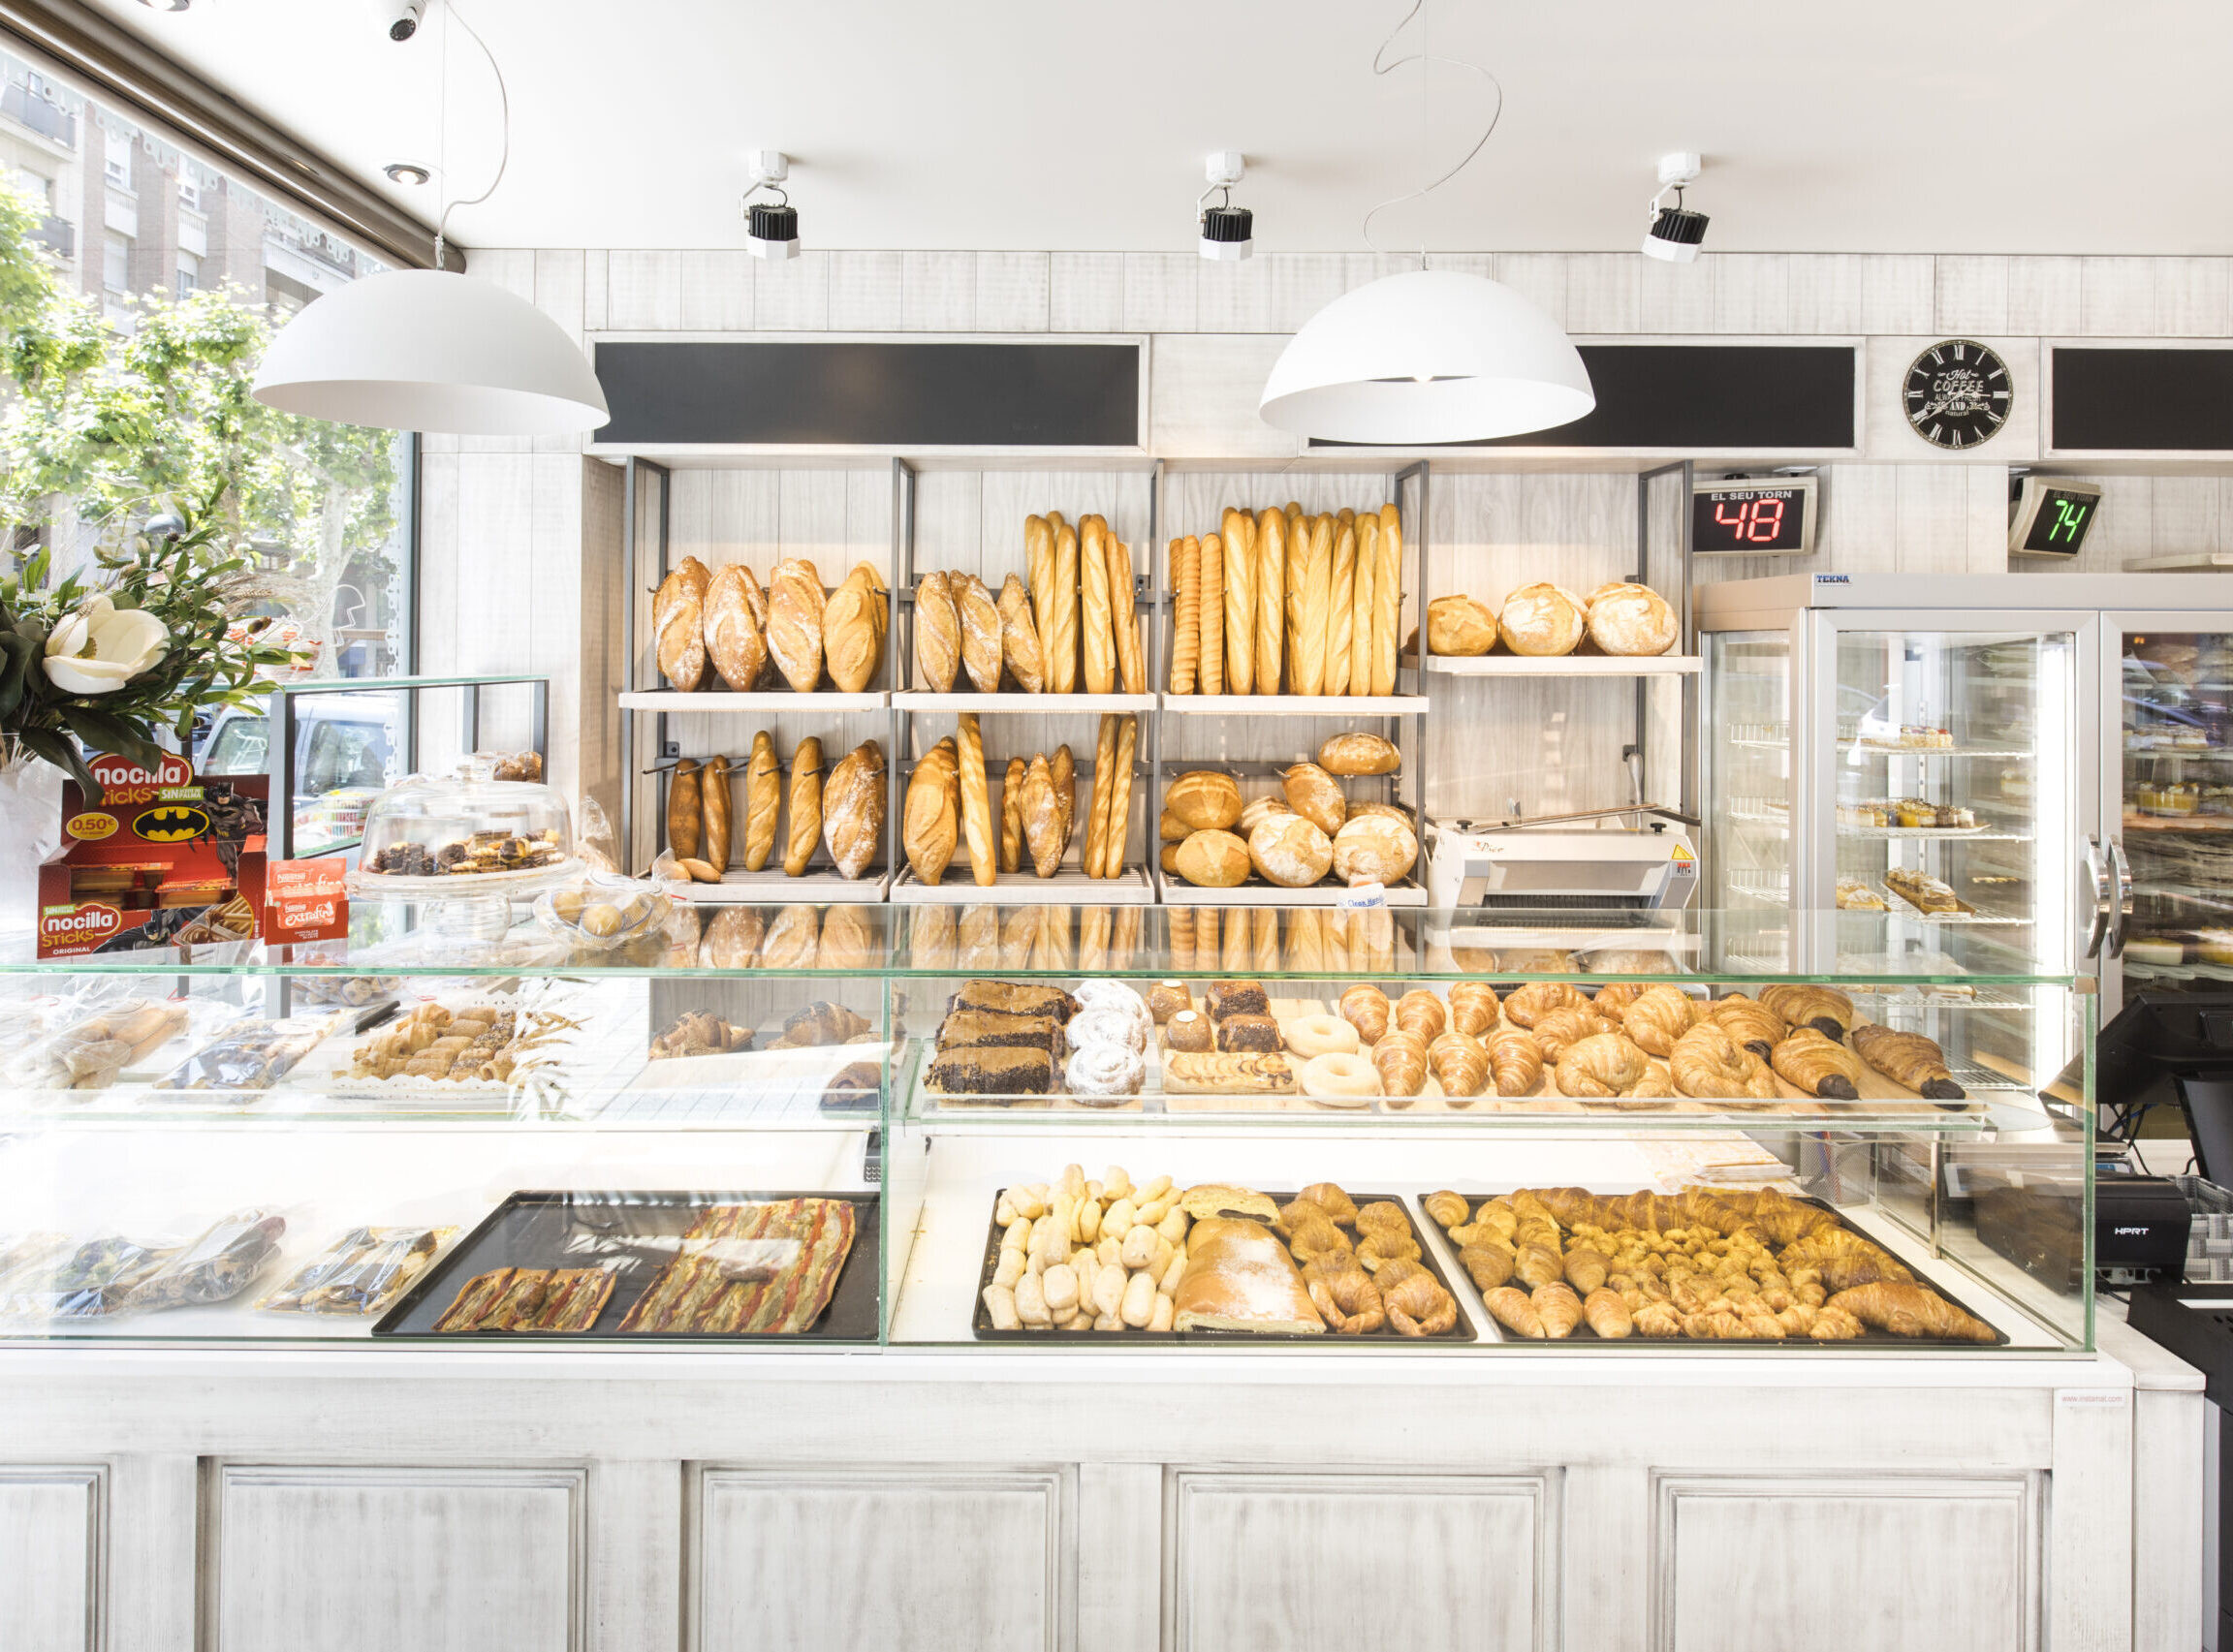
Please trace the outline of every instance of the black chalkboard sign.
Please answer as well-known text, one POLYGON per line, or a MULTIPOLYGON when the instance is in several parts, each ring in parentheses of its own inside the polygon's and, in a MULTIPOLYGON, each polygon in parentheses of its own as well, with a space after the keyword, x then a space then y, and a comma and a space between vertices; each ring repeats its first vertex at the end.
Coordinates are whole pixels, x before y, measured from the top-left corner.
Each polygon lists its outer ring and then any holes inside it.
POLYGON ((922 447, 1095 448, 1143 446, 1140 345, 1127 343, 852 341, 608 341, 596 345, 595 366, 613 417, 594 438, 601 443, 922 447))
MULTIPOLYGON (((1846 345, 1685 345, 1598 344, 1578 346, 1598 400, 1591 414, 1552 429, 1452 447, 1721 449, 1774 452, 1808 449, 1849 449, 1858 445, 1855 419, 1856 349, 1846 345)), ((1312 448, 1352 445, 1312 441, 1312 448)))
POLYGON ((2058 347, 2051 350, 2051 449, 2059 451, 2149 452, 2175 451, 2233 451, 2233 350, 2184 348, 2152 349, 2058 347))

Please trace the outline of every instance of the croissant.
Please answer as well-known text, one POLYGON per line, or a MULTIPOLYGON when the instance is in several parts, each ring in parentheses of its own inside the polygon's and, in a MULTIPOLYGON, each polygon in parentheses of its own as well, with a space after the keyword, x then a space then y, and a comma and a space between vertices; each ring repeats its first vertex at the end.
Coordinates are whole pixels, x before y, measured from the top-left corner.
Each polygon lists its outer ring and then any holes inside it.
POLYGON ((1533 1093, 1541 1083, 1546 1064, 1534 1035, 1523 1029, 1499 1025, 1489 1034, 1485 1044, 1494 1094, 1504 1098, 1522 1097, 1533 1093))
POLYGON ((1592 1332, 1599 1337, 1612 1340, 1623 1339, 1630 1335, 1635 1325, 1631 1312, 1621 1295, 1600 1287, 1588 1292, 1582 1299, 1582 1314, 1592 1332))
POLYGON ((1530 1034, 1545 1060, 1556 1064, 1568 1048, 1585 1038, 1619 1030, 1619 1023, 1601 1016, 1590 1004, 1553 1010, 1538 1017, 1530 1034))
POLYGON ((1465 1224, 1469 1211, 1469 1205, 1463 1196, 1447 1190, 1431 1193, 1422 1200, 1422 1205, 1427 1214, 1446 1230, 1465 1224))
POLYGON ((1516 1249, 1514 1271, 1523 1284, 1532 1289, 1560 1280, 1563 1276, 1563 1262, 1555 1244, 1523 1242, 1516 1249))
POLYGON ((1649 987, 1622 1011, 1621 1024, 1628 1037, 1651 1055, 1666 1057, 1676 1041, 1694 1024, 1696 1013, 1693 1000, 1673 985, 1659 984, 1649 987))
POLYGON ((1394 1098, 1415 1098, 1423 1092, 1427 1078, 1429 1050, 1427 1041, 1416 1034, 1399 1029, 1388 1032, 1372 1048, 1371 1061, 1381 1080, 1384 1095, 1394 1098))
POLYGON ((1456 1298, 1434 1279, 1431 1273, 1424 1271, 1410 1274, 1381 1294, 1389 1322, 1400 1334, 1409 1337, 1432 1336, 1447 1332, 1455 1325, 1457 1314, 1456 1298))
POLYGON ((1448 1026, 1447 1014, 1441 1000, 1426 988, 1416 988, 1406 992, 1397 1001, 1393 1014, 1397 1026, 1431 1042, 1440 1036, 1448 1026))
POLYGON ((1502 1004, 1502 1013, 1505 1018, 1524 1028, 1532 1028, 1540 1016, 1554 1010, 1587 1007, 1588 1000, 1578 988, 1567 982, 1532 982, 1521 986, 1505 997, 1502 1004))
POLYGON ((1835 988, 1818 985, 1777 984, 1765 987, 1760 994, 1761 1003, 1795 1027, 1810 1026, 1832 1040, 1841 1042, 1854 1020, 1854 1007, 1848 995, 1835 988))
POLYGON ((1621 1033, 1608 1032, 1588 1037, 1568 1047, 1556 1065, 1558 1089, 1565 1096, 1583 1098, 1615 1098, 1638 1093, 1638 1086, 1650 1081, 1651 1062, 1648 1054, 1621 1033))
POLYGON ((1606 1257, 1586 1245, 1577 1244, 1567 1250, 1563 1262, 1562 1277, 1580 1295, 1585 1296, 1604 1285, 1610 1270, 1606 1257))
POLYGON ((1971 1316, 1923 1285, 1883 1280, 1839 1293, 1825 1304, 1824 1313, 1843 1311, 1864 1325, 1901 1336, 1938 1338, 1981 1343, 1997 1343, 2000 1338, 1993 1326, 1971 1316))
POLYGON ((1774 1100, 1778 1094, 1772 1075, 1758 1056, 1736 1043, 1724 1029, 1710 1021, 1695 1026, 1676 1041, 1668 1057, 1675 1086, 1682 1095, 1717 1100, 1774 1100))
POLYGON ((1428 1063, 1446 1095, 1455 1098, 1469 1098, 1482 1094, 1488 1084, 1490 1063, 1488 1051, 1479 1040, 1462 1033, 1451 1032, 1436 1037, 1428 1047, 1428 1063))
POLYGON ((1862 1066, 1851 1051, 1809 1025, 1799 1027, 1774 1047, 1770 1058, 1775 1074, 1805 1093, 1819 1099, 1858 1100, 1862 1066))
POLYGON ((1870 1067, 1885 1076, 1932 1100, 1956 1101, 1966 1099, 1965 1090, 1953 1078, 1939 1044, 1922 1034, 1897 1030, 1878 1024, 1853 1026, 1849 1037, 1853 1050, 1870 1067))
POLYGON ((1516 1258, 1510 1247, 1495 1243, 1482 1242, 1462 1247, 1458 1259, 1479 1290, 1486 1293, 1505 1284, 1512 1278, 1516 1258))
POLYGON ((1486 1201, 1474 1211, 1472 1226, 1477 1230, 1483 1230, 1495 1234, 1508 1244, 1517 1232, 1518 1221, 1517 1215, 1509 1201, 1503 1199, 1493 1199, 1486 1201))
POLYGON ((1763 1060, 1767 1060, 1776 1044, 1781 1042, 1789 1028, 1782 1016, 1762 1004, 1739 992, 1714 1001, 1707 1008, 1707 1015, 1735 1041, 1763 1060))
POLYGON ((1542 1324, 1547 1337, 1556 1340, 1567 1338, 1582 1321, 1583 1304, 1572 1289, 1561 1281, 1554 1281, 1538 1287, 1531 1293, 1530 1300, 1542 1324))
POLYGON ((1362 1043, 1368 1045, 1377 1044, 1387 1033, 1391 1010, 1390 1001, 1379 987, 1368 983, 1351 986, 1342 993, 1339 1003, 1339 1013, 1356 1030, 1362 1043))
POLYGON ((1645 989, 1644 984, 1633 982, 1616 982, 1600 987, 1591 1000, 1593 1006, 1601 1014, 1618 1019, 1620 1014, 1645 989))
POLYGON ((1298 1195, 1298 1200, 1315 1204, 1338 1226, 1356 1226, 1359 1210, 1348 1193, 1337 1183, 1321 1182, 1305 1187, 1298 1195))
POLYGON ((1457 982, 1448 988, 1449 1010, 1452 1026, 1458 1031, 1477 1038, 1484 1036, 1499 1019, 1498 999, 1494 989, 1484 982, 1457 982))
POLYGON ((1355 1247, 1358 1260, 1368 1270, 1378 1272, 1397 1263, 1418 1262, 1422 1254, 1420 1245, 1406 1231, 1376 1230, 1367 1231, 1355 1247))
POLYGON ((1364 1335, 1379 1330, 1388 1322, 1381 1292, 1368 1274, 1353 1264, 1337 1272, 1324 1273, 1308 1282, 1308 1294, 1330 1330, 1341 1335, 1364 1335))
POLYGON ((1546 1339, 1548 1331, 1528 1294, 1511 1285, 1485 1290, 1483 1296, 1484 1305, 1497 1322, 1520 1337, 1536 1340, 1546 1339))

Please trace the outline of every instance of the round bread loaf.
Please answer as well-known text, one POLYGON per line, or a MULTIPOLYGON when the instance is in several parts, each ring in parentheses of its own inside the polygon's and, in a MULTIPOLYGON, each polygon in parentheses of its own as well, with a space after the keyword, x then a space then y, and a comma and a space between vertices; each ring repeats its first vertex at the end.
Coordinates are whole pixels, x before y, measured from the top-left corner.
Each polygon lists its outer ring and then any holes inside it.
POLYGON ((1476 599, 1462 594, 1434 598, 1428 606, 1428 639, 1432 654, 1448 656, 1477 656, 1489 653, 1497 640, 1499 626, 1497 614, 1476 599))
POLYGON ((1166 842, 1161 845, 1158 857, 1161 868, 1167 874, 1178 875, 1179 843, 1166 842))
POLYGON ((1180 774, 1168 787, 1164 807, 1193 831, 1229 828, 1241 819, 1242 804, 1238 783, 1232 775, 1218 770, 1192 770, 1180 774))
POLYGON ((1238 830, 1244 836, 1250 834, 1264 820, 1275 816, 1291 815, 1295 812, 1283 797, 1266 796, 1250 800, 1244 807, 1240 818, 1238 830))
POLYGON ((1348 810, 1348 819, 1371 816, 1376 816, 1397 820, 1408 826, 1412 823, 1412 812, 1404 806, 1387 803, 1367 801, 1350 803, 1348 810))
POLYGON ((1318 882, 1329 870, 1334 853, 1329 836, 1309 820, 1300 815, 1274 817, 1261 825, 1249 835, 1247 857, 1267 881, 1288 888, 1305 888, 1318 882))
POLYGON ((1650 587, 1635 583, 1616 582, 1600 586, 1588 599, 1587 626, 1590 639, 1608 655, 1653 656, 1666 653, 1676 642, 1680 626, 1672 605, 1650 587))
POLYGON ((1516 654, 1537 657, 1561 656, 1572 652, 1584 635, 1586 606, 1579 597, 1551 582, 1538 582, 1521 587, 1507 597, 1498 622, 1504 644, 1516 654))
POLYGON ((1321 745, 1317 757, 1318 766, 1336 776, 1371 776, 1395 773, 1400 765, 1400 754, 1395 745, 1381 736, 1367 732, 1345 732, 1331 736, 1321 745))
POLYGON ((1347 815, 1346 799, 1338 782, 1324 769, 1313 764, 1298 764, 1286 770, 1283 776, 1283 789, 1287 802, 1297 812, 1329 835, 1337 830, 1347 815))
POLYGON ((1196 831, 1177 847, 1175 871, 1194 886, 1212 888, 1232 888, 1243 883, 1248 875, 1251 857, 1249 847, 1237 835, 1222 829, 1212 828, 1196 831))
POLYGON ((1351 886, 1368 883, 1393 883, 1408 874, 1418 857, 1418 839, 1405 823, 1383 815, 1363 815, 1346 822, 1332 840, 1332 867, 1336 875, 1351 886))

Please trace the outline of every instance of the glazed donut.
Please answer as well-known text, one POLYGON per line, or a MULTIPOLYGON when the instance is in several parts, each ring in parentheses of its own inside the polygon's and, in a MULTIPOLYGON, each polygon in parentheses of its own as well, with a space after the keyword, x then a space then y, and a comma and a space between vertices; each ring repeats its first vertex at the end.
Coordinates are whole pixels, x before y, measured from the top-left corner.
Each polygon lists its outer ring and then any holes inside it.
POLYGON ((1073 1049, 1105 1044, 1138 1051, 1147 1049, 1152 1024, 1143 1012, 1137 1018, 1113 1006, 1102 1006, 1083 1010, 1073 1016, 1063 1032, 1073 1049))
POLYGON ((1314 1100, 1337 1106, 1360 1106, 1380 1093, 1379 1075, 1369 1060, 1356 1052, 1331 1052, 1314 1056, 1303 1063, 1298 1076, 1303 1094, 1314 1100))
POLYGON ((1289 1018, 1280 1025, 1288 1050, 1305 1059, 1332 1054, 1356 1054, 1361 1046, 1359 1031, 1351 1022, 1337 1015, 1315 1013, 1289 1018))
POLYGON ((1145 1058, 1140 1051, 1118 1043, 1094 1043, 1074 1049, 1063 1070, 1067 1092, 1081 1101, 1128 1097, 1138 1094, 1145 1078, 1145 1058))

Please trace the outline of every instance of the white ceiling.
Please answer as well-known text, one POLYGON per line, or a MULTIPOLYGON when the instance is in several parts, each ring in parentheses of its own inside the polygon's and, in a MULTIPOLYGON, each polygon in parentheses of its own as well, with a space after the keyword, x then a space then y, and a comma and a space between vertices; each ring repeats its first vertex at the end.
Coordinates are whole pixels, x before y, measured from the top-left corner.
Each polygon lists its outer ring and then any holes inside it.
MULTIPOLYGON (((1203 153, 1238 147, 1252 167, 1242 190, 1264 250, 1359 250, 1363 211, 1419 181, 1423 133, 1416 65, 1375 79, 1368 63, 1409 0, 469 0, 465 15, 497 52, 512 92, 511 171, 487 204, 457 210, 451 227, 467 246, 713 247, 740 245, 736 204, 750 150, 789 151, 804 240, 817 247, 1179 249, 1190 246, 1203 153)), ((1633 247, 1660 152, 1695 148, 1709 163, 1689 204, 1713 214, 1710 250, 2203 253, 2233 250, 2222 73, 2233 48, 2233 6, 2180 0, 1557 0, 1529 5, 1430 0, 1435 48, 1488 63, 1505 82, 1507 113, 1481 158, 1431 204, 1385 212, 1375 228, 1383 247, 1579 250, 1633 247)), ((373 179, 386 160, 435 158, 443 0, 414 44, 387 42, 377 0, 198 0, 176 15, 132 0, 92 3, 337 161, 373 179)), ((495 165, 494 86, 461 34, 451 45, 450 172, 464 195, 480 191, 495 165)), ((1438 67, 1433 76, 1433 155, 1444 166, 1472 141, 1488 100, 1477 76, 1438 67)), ((431 219, 426 189, 395 197, 431 219)))

